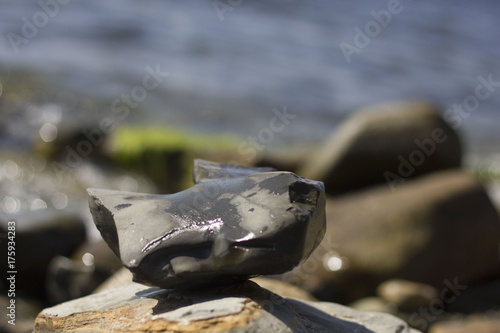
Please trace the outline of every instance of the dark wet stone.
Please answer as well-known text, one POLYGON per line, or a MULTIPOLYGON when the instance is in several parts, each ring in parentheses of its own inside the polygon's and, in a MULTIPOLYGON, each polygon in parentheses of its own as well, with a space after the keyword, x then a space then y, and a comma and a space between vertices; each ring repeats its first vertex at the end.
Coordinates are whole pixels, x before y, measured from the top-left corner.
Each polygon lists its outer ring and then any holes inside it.
POLYGON ((159 195, 92 189, 88 189, 90 208, 96 225, 108 245, 121 259, 124 266, 132 272, 136 281, 148 285, 164 288, 186 288, 235 282, 259 275, 283 273, 293 268, 305 260, 320 242, 325 232, 325 208, 324 187, 322 183, 302 178, 290 172, 277 171, 267 168, 249 168, 195 160, 194 177, 196 185, 184 191, 167 195, 159 195))
MULTIPOLYGON (((8 221, 16 221, 15 236, 15 265, 19 272, 16 278, 16 291, 24 292, 33 297, 42 298, 46 296, 44 290, 47 267, 53 258, 59 255, 68 256, 86 240, 86 232, 84 222, 79 216, 59 210, 47 208, 49 209, 25 212, 14 215, 0 214, 0 253, 7 253, 7 233, 8 221)), ((7 256, 4 260, 0 260, 0 270, 4 272, 8 271, 7 256)))

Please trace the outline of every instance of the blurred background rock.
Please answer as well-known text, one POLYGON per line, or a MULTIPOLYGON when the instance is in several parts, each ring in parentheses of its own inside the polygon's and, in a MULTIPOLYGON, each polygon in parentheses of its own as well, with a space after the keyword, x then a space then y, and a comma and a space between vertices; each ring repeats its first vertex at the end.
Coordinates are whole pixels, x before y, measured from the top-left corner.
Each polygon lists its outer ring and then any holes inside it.
MULTIPOLYGON (((23 271, 18 276, 19 331, 28 331, 35 314, 44 307, 88 294, 122 266, 100 239, 89 214, 85 188, 98 187, 129 191, 170 193, 189 187, 193 157, 249 165, 264 165, 294 171, 303 176, 325 181, 328 194, 328 235, 310 260, 290 274, 274 278, 295 283, 320 299, 396 313, 424 332, 436 322, 435 332, 448 332, 455 322, 488 329, 500 310, 498 291, 500 269, 498 260, 500 187, 500 112, 500 87, 493 85, 488 96, 469 112, 456 113, 456 106, 464 103, 484 80, 500 81, 500 20, 500 7, 493 1, 400 2, 400 13, 391 15, 389 23, 347 60, 339 46, 342 42, 355 45, 356 27, 362 30, 389 6, 387 1, 325 2, 242 2, 221 13, 209 2, 59 1, 25 2, 12 0, 0 2, 0 246, 4 254, 6 221, 17 220, 17 261, 23 271), (420 311, 438 305, 445 280, 455 281, 468 287, 452 302, 422 318, 420 311), (444 130, 438 137, 448 137, 428 155, 419 143, 432 139, 436 129, 444 130), (162 73, 161 82, 153 89, 144 89, 145 77, 155 71, 162 73), (278 113, 291 116, 280 120, 278 113)), ((7 284, 1 280, 2 298, 7 284)), ((5 272, 6 261, 2 259, 0 269, 5 272)))

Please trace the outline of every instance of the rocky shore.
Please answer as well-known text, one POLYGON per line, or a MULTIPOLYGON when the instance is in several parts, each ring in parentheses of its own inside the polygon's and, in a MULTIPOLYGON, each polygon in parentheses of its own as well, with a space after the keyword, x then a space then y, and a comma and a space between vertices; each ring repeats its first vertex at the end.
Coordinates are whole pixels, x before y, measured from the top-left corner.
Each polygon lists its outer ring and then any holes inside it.
MULTIPOLYGON (((78 143, 90 139, 80 136, 82 129, 60 141, 38 144, 37 153, 28 157, 11 152, 1 156, 2 175, 0 187, 4 194, 0 227, 5 234, 8 221, 16 220, 17 262, 26 274, 19 274, 16 283, 16 326, 1 322, 0 330, 7 332, 118 331, 191 331, 250 332, 258 329, 282 332, 351 332, 494 332, 500 324, 500 269, 498 248, 500 241, 499 205, 492 194, 498 180, 475 172, 464 165, 465 143, 457 131, 443 120, 439 107, 429 102, 403 102, 381 105, 360 111, 345 121, 322 145, 298 152, 292 147, 280 147, 250 160, 238 151, 238 142, 219 138, 213 142, 228 141, 218 148, 206 137, 177 141, 167 134, 143 135, 139 129, 126 129, 102 137, 102 144, 94 146, 94 152, 74 165, 67 165, 66 146, 77 152, 78 143), (193 294, 170 290, 153 289, 128 282, 101 284, 114 274, 122 274, 120 262, 98 235, 88 210, 85 189, 91 187, 150 193, 172 193, 188 188, 194 157, 254 166, 270 166, 325 183, 327 229, 323 240, 307 260, 292 271, 263 280, 193 294), (129 144, 133 133, 134 148, 129 144)), ((4 309, 8 306, 7 285, 2 280, 0 304, 4 309)), ((0 269, 7 271, 6 263, 1 262, 0 269)))

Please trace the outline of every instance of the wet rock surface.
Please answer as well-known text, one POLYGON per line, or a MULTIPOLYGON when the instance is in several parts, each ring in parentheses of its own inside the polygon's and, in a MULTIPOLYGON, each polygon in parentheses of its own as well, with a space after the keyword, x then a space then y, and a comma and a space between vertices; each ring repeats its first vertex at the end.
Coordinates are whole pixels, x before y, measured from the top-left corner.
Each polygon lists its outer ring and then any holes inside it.
POLYGON ((184 191, 167 195, 158 195, 91 189, 88 190, 91 211, 97 227, 112 250, 121 258, 123 265, 133 273, 136 281, 149 285, 164 288, 187 288, 205 285, 225 284, 240 281, 256 275, 283 273, 303 262, 321 241, 325 231, 324 188, 322 183, 301 178, 290 172, 272 171, 268 169, 241 167, 195 160, 194 177, 196 185, 184 191))
POLYGON ((360 312, 334 303, 302 301, 290 298, 284 298, 259 287, 254 283, 247 281, 240 284, 212 288, 208 291, 164 290, 134 284, 92 295, 45 309, 39 314, 35 323, 35 333, 44 332, 196 332, 326 332, 358 332, 362 333, 379 332, 407 332, 418 333, 401 320, 388 314, 360 312))

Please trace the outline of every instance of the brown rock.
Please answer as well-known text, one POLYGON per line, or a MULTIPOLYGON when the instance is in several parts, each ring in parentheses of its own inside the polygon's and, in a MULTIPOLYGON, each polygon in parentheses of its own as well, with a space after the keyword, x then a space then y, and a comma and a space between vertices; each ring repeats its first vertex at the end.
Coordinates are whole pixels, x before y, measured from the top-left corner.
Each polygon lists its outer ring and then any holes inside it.
POLYGON ((375 106, 360 111, 346 121, 315 151, 307 159, 297 174, 310 179, 320 180, 325 183, 326 192, 332 194, 340 194, 350 191, 385 182, 395 176, 405 179, 444 169, 460 167, 461 162, 462 148, 457 134, 440 116, 439 107, 429 102, 416 101, 412 102, 389 103, 375 106))
POLYGON ((500 333, 500 320, 496 319, 477 319, 470 321, 450 321, 437 323, 431 326, 428 333, 500 333))
POLYGON ((354 302, 348 305, 357 310, 362 311, 379 312, 395 314, 397 311, 397 307, 389 303, 383 299, 379 297, 365 297, 354 302))
POLYGON ((440 297, 438 290, 431 286, 425 284, 399 279, 395 279, 393 280, 385 281, 377 287, 377 294, 386 301, 395 305, 402 311, 411 311, 423 306, 428 306, 432 301, 432 300, 440 297))
POLYGON ((394 192, 384 186, 327 201, 327 233, 319 247, 303 265, 283 276, 284 280, 298 284, 320 299, 348 302, 374 294, 376 286, 383 281, 396 278, 426 283, 440 290, 446 287, 445 282, 467 285, 499 276, 498 247, 500 239, 499 216, 482 187, 471 174, 460 171, 445 171, 400 184, 394 192))
POLYGON ((263 277, 258 277, 250 280, 256 283, 261 287, 274 293, 282 297, 286 297, 291 298, 308 301, 317 301, 317 299, 309 293, 302 289, 289 283, 280 280, 263 277))
MULTIPOLYGON (((317 299, 304 290, 298 287, 280 280, 262 277, 258 277, 250 280, 256 283, 261 287, 283 297, 289 297, 302 300, 311 301, 317 301, 317 299)), ((129 285, 134 283, 132 280, 132 274, 126 268, 122 268, 97 288, 93 293, 99 293, 108 290, 129 285)))

